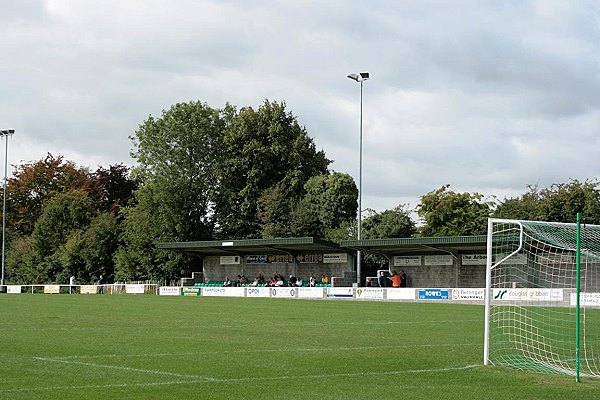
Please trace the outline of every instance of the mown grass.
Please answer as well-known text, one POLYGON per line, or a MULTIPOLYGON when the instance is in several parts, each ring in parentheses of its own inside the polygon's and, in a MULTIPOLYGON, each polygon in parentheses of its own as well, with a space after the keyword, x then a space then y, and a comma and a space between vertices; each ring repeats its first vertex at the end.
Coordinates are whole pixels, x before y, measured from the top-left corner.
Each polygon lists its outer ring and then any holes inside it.
POLYGON ((208 399, 355 399, 478 399, 501 398, 537 399, 597 399, 600 380, 586 379, 578 385, 572 377, 521 372, 512 369, 482 366, 483 307, 466 305, 343 301, 312 301, 277 299, 166 297, 143 295, 0 295, 0 399, 9 399, 153 399, 185 398, 208 399))

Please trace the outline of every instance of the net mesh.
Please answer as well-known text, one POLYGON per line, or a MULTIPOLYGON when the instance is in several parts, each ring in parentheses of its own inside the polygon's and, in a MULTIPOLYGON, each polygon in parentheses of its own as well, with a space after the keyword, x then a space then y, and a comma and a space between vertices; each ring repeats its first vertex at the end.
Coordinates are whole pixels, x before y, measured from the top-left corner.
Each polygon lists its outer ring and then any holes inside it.
MULTIPOLYGON (((576 224, 523 221, 493 220, 491 226, 492 230, 491 251, 491 288, 489 334, 489 361, 494 364, 538 371, 575 374, 576 347, 576 224)), ((600 226, 581 224, 580 288, 580 373, 589 376, 600 376, 600 226)))

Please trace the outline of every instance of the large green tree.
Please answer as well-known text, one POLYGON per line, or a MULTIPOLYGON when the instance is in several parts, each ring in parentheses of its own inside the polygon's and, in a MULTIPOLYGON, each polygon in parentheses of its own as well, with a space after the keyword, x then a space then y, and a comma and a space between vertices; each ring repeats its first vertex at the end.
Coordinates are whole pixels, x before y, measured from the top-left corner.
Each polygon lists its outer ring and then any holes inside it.
POLYGON ((15 240, 15 244, 8 254, 7 263, 12 274, 9 278, 16 281, 24 281, 29 283, 66 282, 70 275, 80 275, 80 268, 69 263, 65 263, 61 256, 72 235, 77 235, 86 230, 92 220, 96 215, 96 209, 94 203, 88 196, 86 192, 77 190, 58 194, 44 204, 43 212, 37 220, 32 234, 21 237, 15 240))
POLYGON ((421 201, 417 208, 418 215, 423 218, 425 223, 420 230, 420 235, 425 237, 438 236, 485 235, 487 228, 487 218, 491 215, 493 203, 489 201, 484 201, 483 195, 476 193, 459 193, 449 190, 450 185, 445 185, 420 197, 421 201))
POLYGON ((217 182, 216 168, 223 154, 222 144, 223 132, 232 109, 228 107, 223 111, 214 109, 201 102, 176 103, 158 118, 150 117, 140 125, 132 139, 134 146, 132 156, 140 163, 134 172, 143 183, 135 193, 135 204, 123 209, 124 222, 122 238, 123 243, 116 256, 116 279, 129 279, 172 278, 190 273, 193 261, 156 249, 156 243, 162 241, 209 240, 213 235, 214 225, 212 204, 217 182))
POLYGON ((152 190, 139 191, 136 195, 154 197, 146 203, 155 205, 156 209, 151 210, 153 219, 160 228, 162 240, 199 240, 212 238, 213 222, 211 215, 211 200, 217 178, 216 173, 216 165, 223 154, 221 142, 225 125, 225 121, 220 111, 200 102, 176 103, 170 109, 163 112, 160 118, 148 117, 131 138, 134 145, 132 155, 139 163, 136 173, 143 178, 144 185, 151 186, 152 190))
POLYGON ((162 225, 157 223, 153 217, 156 209, 160 207, 152 193, 144 193, 155 188, 151 185, 143 185, 138 191, 139 200, 135 207, 126 207, 121 210, 124 215, 121 237, 122 244, 115 253, 115 280, 119 281, 140 280, 170 280, 182 276, 188 275, 191 269, 191 260, 175 253, 156 249, 156 243, 163 241, 169 241, 162 225))
POLYGON ((263 236, 263 224, 259 208, 260 199, 263 198, 263 218, 268 218, 269 213, 276 216, 282 209, 293 209, 295 201, 300 200, 304 193, 304 184, 313 176, 326 174, 330 162, 322 151, 317 151, 314 142, 292 114, 286 111, 284 103, 269 102, 267 99, 256 111, 251 107, 243 108, 232 118, 224 137, 222 153, 225 157, 219 163, 218 186, 215 201, 215 216, 217 221, 219 237, 254 238, 276 234, 277 229, 269 230, 263 236), (286 204, 289 198, 293 203, 286 204))
POLYGON ((570 183, 553 184, 547 188, 540 189, 536 186, 529 186, 529 191, 518 197, 505 199, 496 208, 494 215, 499 218, 505 218, 562 222, 574 222, 578 213, 582 213, 586 223, 600 224, 600 183, 595 180, 589 180, 582 182, 573 179, 570 183))
POLYGON ((114 263, 113 258, 118 247, 119 239, 119 225, 115 215, 108 212, 103 212, 92 219, 86 228, 73 231, 68 237, 67 241, 59 249, 59 256, 63 270, 70 271, 82 282, 92 283, 97 281, 101 274, 108 281, 112 281, 114 276, 114 263))
POLYGON ((358 189, 352 177, 343 173, 335 172, 331 174, 320 175, 310 178, 304 187, 306 192, 294 214, 294 232, 296 236, 315 236, 333 239, 341 227, 350 225, 356 218, 358 205, 357 201, 358 195, 358 189))
POLYGON ((413 236, 416 232, 415 222, 410 218, 410 210, 404 205, 398 205, 397 207, 378 213, 371 210, 370 215, 363 221, 362 226, 363 231, 361 236, 365 239, 407 238, 413 236))

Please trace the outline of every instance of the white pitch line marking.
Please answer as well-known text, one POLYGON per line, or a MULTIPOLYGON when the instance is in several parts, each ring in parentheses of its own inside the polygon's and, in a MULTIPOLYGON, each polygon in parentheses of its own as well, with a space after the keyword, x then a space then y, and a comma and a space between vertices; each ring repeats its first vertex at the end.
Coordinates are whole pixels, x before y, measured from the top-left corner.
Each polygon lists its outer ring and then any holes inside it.
MULTIPOLYGON (((289 379, 293 380, 304 379, 325 379, 339 377, 356 377, 379 376, 384 376, 414 373, 426 373, 449 372, 472 369, 478 367, 478 365, 469 365, 464 366, 428 369, 400 370, 396 371, 364 372, 329 374, 323 374, 288 376, 258 377, 236 378, 224 378, 226 379, 198 377, 192 380, 141 383, 123 384, 89 385, 41 387, 35 388, 0 389, 0 393, 29 392, 58 390, 79 389, 121 388, 136 387, 164 386, 169 385, 195 384, 210 383, 230 383, 275 380, 289 379)), ((132 369, 141 372, 145 370, 132 369)), ((159 372, 149 370, 146 372, 159 372)), ((185 376, 184 374, 172 374, 185 376)), ((85 365, 89 363, 81 363, 85 365)), ((99 365, 89 364, 95 366, 99 365)))
POLYGON ((87 362, 71 361, 53 358, 39 357, 34 357, 34 359, 41 361, 61 363, 65 364, 74 365, 80 365, 93 367, 98 368, 113 369, 125 371, 146 373, 149 374, 170 376, 174 377, 183 378, 189 378, 199 380, 209 381, 213 381, 216 379, 195 375, 183 374, 165 371, 144 369, 129 367, 110 365, 90 363, 87 362))

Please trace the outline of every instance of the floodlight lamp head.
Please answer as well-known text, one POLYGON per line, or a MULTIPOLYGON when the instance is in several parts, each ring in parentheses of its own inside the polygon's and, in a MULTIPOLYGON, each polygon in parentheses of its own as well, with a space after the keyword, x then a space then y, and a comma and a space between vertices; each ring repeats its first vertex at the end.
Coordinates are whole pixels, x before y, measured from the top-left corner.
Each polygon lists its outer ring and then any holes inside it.
POLYGON ((366 80, 369 79, 369 73, 367 72, 362 72, 358 74, 349 74, 347 77, 357 82, 361 82, 366 80))
POLYGON ((0 130, 0 136, 8 136, 14 134, 14 129, 10 129, 6 130, 0 130))

